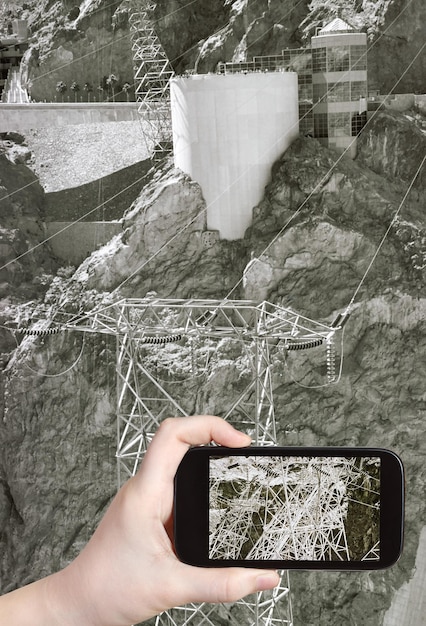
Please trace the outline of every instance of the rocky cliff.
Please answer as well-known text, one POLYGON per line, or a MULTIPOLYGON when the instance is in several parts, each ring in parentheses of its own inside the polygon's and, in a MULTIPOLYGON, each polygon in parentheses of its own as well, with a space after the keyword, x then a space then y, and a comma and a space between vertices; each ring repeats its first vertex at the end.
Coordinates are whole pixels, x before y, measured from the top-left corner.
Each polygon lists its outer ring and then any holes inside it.
MULTIPOLYGON (((381 626, 395 596, 413 577, 415 559, 425 518, 424 420, 425 414, 425 264, 424 167, 404 202, 405 194, 425 152, 424 118, 386 112, 375 115, 360 137, 357 160, 339 159, 313 139, 300 139, 275 163, 263 200, 254 208, 252 225, 243 240, 204 246, 205 206, 200 187, 168 163, 158 171, 125 214, 122 234, 91 255, 76 271, 60 268, 43 239, 42 221, 47 202, 35 174, 26 167, 28 152, 18 137, 9 137, 1 148, 0 337, 1 342, 0 505, 0 587, 3 592, 62 567, 81 550, 115 491, 115 343, 111 337, 71 332, 40 336, 17 332, 17 328, 47 325, 122 297, 144 297, 153 290, 161 297, 264 298, 326 323, 354 301, 337 356, 338 382, 328 385, 324 355, 320 349, 276 359, 273 376, 279 442, 303 445, 377 445, 391 448, 401 455, 407 470, 406 542, 403 557, 396 566, 384 572, 350 574, 294 573, 291 577, 295 624, 381 626)), ((172 5, 164 0, 156 4, 157 31, 177 72, 197 66, 200 71, 213 70, 217 62, 279 52, 285 47, 305 45, 317 26, 339 14, 369 34, 369 79, 383 91, 426 91, 424 54, 411 64, 420 47, 424 12, 423 0, 384 0, 380 3, 339 1, 313 2, 176 0, 172 5)), ((56 82, 91 84, 98 96, 97 87, 112 73, 122 82, 132 82, 128 17, 125 3, 96 0, 79 3, 28 0, 21 14, 28 17, 35 37, 24 62, 35 99, 56 98, 56 82)), ((214 367, 205 377, 188 377, 188 353, 180 346, 155 356, 155 368, 179 380, 180 400, 190 412, 225 412, 247 376, 246 356, 226 340, 216 349, 214 367)))
MULTIPOLYGON (((211 2, 178 0, 172 3, 160 0, 156 4, 154 20, 158 36, 175 70, 179 74, 194 67, 201 72, 213 71, 219 61, 248 60, 258 54, 279 54, 283 48, 308 45, 317 28, 339 15, 358 29, 368 33, 369 42, 368 63, 370 88, 378 89, 383 93, 426 93, 425 55, 421 53, 423 44, 424 0, 384 0, 380 2, 355 2, 348 0, 311 1, 305 0, 215 0, 211 2)), ((121 87, 126 83, 133 85, 133 76, 129 22, 129 1, 95 0, 60 2, 28 0, 19 14, 28 19, 34 35, 24 61, 25 73, 32 96, 35 100, 70 98, 95 99, 127 98, 121 87), (60 80, 68 87, 64 95, 58 94, 55 87, 60 80), (117 79, 113 92, 105 81, 112 73, 117 79), (93 91, 89 95, 83 88, 87 83, 93 91), (70 90, 73 82, 78 84, 78 92, 70 90)))
POLYGON ((350 0, 314 0, 310 2, 297 0, 237 0, 221 3, 208 3, 213 9, 219 4, 224 8, 215 10, 217 21, 205 20, 206 4, 202 0, 188 5, 182 0, 176 3, 176 10, 171 13, 168 1, 157 2, 158 32, 169 57, 173 61, 178 73, 196 66, 200 72, 213 71, 218 61, 232 61, 251 60, 254 55, 279 54, 283 49, 308 45, 317 28, 323 26, 338 15, 358 29, 367 33, 369 42, 368 60, 369 84, 383 93, 426 92, 425 55, 421 54, 424 41, 423 35, 424 7, 422 0, 385 0, 381 2, 354 2, 350 0), (186 32, 188 20, 191 25, 191 37, 177 37, 170 34, 186 32), (206 24, 211 24, 211 31, 206 34, 206 24))
MULTIPOLYGON (((355 298, 338 354, 342 374, 336 384, 327 384, 324 352, 313 350, 276 359, 273 381, 279 440, 282 444, 384 446, 394 450, 402 456, 407 472, 406 542, 403 556, 397 565, 384 572, 350 574, 296 573, 291 575, 294 622, 306 626, 353 624, 380 626, 397 590, 411 578, 425 513, 424 491, 426 479, 424 465, 425 296, 424 289, 425 245, 424 188, 418 179, 404 202, 400 204, 426 146, 424 134, 406 116, 378 114, 375 125, 362 138, 358 160, 339 159, 313 139, 298 139, 275 165, 262 202, 255 208, 252 227, 241 242, 221 241, 203 249, 202 234, 205 227, 205 206, 200 187, 169 164, 159 170, 126 213, 122 234, 91 255, 72 275, 63 270, 51 280, 45 297, 29 302, 24 292, 12 302, 13 278, 8 283, 9 297, 2 299, 3 326, 15 327, 17 314, 24 324, 42 326, 122 297, 144 297, 153 290, 161 297, 265 298, 320 321, 329 322, 355 298), (400 139, 408 132, 417 147, 411 151, 400 139), (379 250, 380 243, 398 209, 400 213, 379 250), (394 165, 404 159, 401 171, 394 165)), ((39 337, 3 330, 4 408, 0 431, 0 574, 2 590, 8 590, 61 567, 75 556, 89 537, 115 489, 115 344, 111 338, 72 332, 39 337)), ((156 367, 167 376, 171 362, 187 412, 208 410, 221 414, 238 393, 247 371, 245 355, 226 340, 217 348, 214 368, 206 378, 187 376, 188 354, 178 346, 155 357, 156 367)), ((43 202, 33 175, 22 166, 2 161, 2 175, 14 166, 35 185, 34 207, 43 202)), ((6 182, 9 193, 15 189, 11 176, 6 182)))
POLYGON ((72 101, 76 99, 86 101, 98 101, 134 99, 133 81, 134 81, 128 21, 120 18, 119 1, 94 0, 90 2, 82 2, 80 6, 74 2, 53 2, 45 0, 39 3, 27 4, 22 16, 27 18, 33 37, 22 63, 23 78, 33 99, 37 101, 72 101), (63 92, 58 92, 56 88, 59 81, 65 85, 63 92), (106 81, 112 74, 115 78, 112 84, 106 81), (130 88, 128 92, 122 89, 126 83, 130 88))
POLYGON ((31 298, 37 292, 42 274, 56 268, 55 261, 47 246, 38 245, 43 238, 43 222, 45 206, 44 192, 37 178, 26 164, 30 153, 19 136, 11 133, 8 138, 0 142, 0 258, 1 267, 0 271, 1 297, 12 297, 22 293, 23 297, 31 298), (29 249, 34 250, 27 255, 29 249), (13 287, 14 293, 10 292, 13 287))

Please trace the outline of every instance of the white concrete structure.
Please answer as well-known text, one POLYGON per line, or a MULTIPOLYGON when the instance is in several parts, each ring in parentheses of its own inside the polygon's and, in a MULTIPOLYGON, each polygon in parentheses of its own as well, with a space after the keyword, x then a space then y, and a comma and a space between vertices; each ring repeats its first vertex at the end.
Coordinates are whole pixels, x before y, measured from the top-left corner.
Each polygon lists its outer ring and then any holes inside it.
POLYGON ((292 72, 261 72, 244 74, 209 74, 172 78, 171 83, 171 104, 175 166, 186 173, 201 186, 207 205, 207 229, 219 231, 221 238, 230 239, 242 238, 247 228, 251 225, 253 208, 263 197, 264 189, 270 178, 271 166, 298 136, 298 83, 297 74, 292 72))

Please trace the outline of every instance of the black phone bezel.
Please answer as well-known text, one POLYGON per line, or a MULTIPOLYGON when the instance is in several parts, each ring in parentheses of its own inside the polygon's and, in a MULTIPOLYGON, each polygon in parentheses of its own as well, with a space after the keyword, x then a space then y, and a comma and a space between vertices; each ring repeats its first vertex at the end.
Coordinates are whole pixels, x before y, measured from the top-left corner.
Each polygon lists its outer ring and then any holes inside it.
POLYGON ((394 564, 401 555, 403 544, 404 520, 404 471, 401 459, 392 451, 380 448, 338 447, 282 447, 274 446, 239 448, 228 448, 217 446, 202 446, 191 448, 182 460, 176 473, 174 485, 174 546, 178 558, 187 564, 204 567, 225 567, 236 566, 280 569, 361 570, 373 570, 386 568, 394 564), (381 457, 380 557, 376 560, 360 561, 311 561, 281 560, 214 560, 208 558, 208 524, 209 504, 208 471, 210 456, 229 456, 239 456, 256 455, 279 456, 353 456, 381 457))

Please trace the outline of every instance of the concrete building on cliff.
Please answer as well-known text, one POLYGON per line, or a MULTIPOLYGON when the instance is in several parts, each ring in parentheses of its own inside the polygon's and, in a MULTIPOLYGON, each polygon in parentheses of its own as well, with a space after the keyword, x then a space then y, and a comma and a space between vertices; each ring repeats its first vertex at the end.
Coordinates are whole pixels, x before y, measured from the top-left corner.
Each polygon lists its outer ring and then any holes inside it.
POLYGON ((172 78, 170 82, 174 157, 175 165, 200 184, 207 206, 207 226, 211 238, 240 239, 251 224, 253 207, 262 199, 274 161, 281 156, 299 134, 313 136, 322 143, 354 158, 356 151, 356 138, 366 121, 367 99, 366 34, 357 32, 339 17, 312 36, 310 48, 286 49, 280 55, 258 56, 247 62, 218 64, 217 73, 172 78))
POLYGON ((356 138, 367 121, 367 37, 365 33, 357 32, 340 18, 336 18, 317 33, 311 40, 312 64, 312 92, 314 136, 326 145, 345 153, 353 159, 356 154, 356 138))
POLYGON ((311 47, 286 49, 279 55, 254 56, 252 61, 241 63, 220 63, 218 70, 223 73, 295 71, 298 76, 299 115, 300 133, 306 135, 311 135, 326 145, 353 158, 356 153, 356 137, 365 125, 367 116, 367 33, 358 32, 341 18, 337 18, 319 30, 311 40, 311 47))

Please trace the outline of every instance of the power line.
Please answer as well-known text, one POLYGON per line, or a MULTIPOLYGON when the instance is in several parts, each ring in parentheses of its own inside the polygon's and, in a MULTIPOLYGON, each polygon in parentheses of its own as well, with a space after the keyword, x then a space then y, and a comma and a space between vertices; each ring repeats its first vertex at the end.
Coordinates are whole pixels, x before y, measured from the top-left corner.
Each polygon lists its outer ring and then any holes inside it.
MULTIPOLYGON (((411 180, 405 193, 389 225, 381 239, 374 254, 369 263, 359 283, 356 288, 352 297, 349 303, 345 309, 341 317, 342 322, 350 313, 355 300, 364 282, 383 246, 403 207, 406 200, 426 160, 426 153, 422 159, 420 164, 411 180)), ((343 326, 341 340, 341 354, 339 372, 337 378, 333 383, 335 384, 340 381, 343 367, 343 351, 344 333, 345 329, 343 326)), ((312 386, 303 384, 295 380, 290 372, 290 376, 293 382, 299 386, 309 389, 318 389, 329 385, 331 383, 325 383, 321 385, 316 385, 312 386)))
MULTIPOLYGON (((114 293, 131 279, 149 263, 173 241, 193 223, 196 219, 207 211, 208 206, 206 206, 156 251, 150 258, 145 261, 115 288, 112 293, 114 293)), ((297 216, 301 211, 315 191, 320 187, 353 144, 353 141, 338 158, 314 189, 290 218, 262 253, 263 255, 280 235, 297 216)), ((396 82, 390 92, 391 94, 402 79, 420 54, 426 44, 425 43, 396 82)), ((212 204, 216 202, 235 184, 244 177, 247 172, 243 173, 218 194, 218 196, 213 200, 212 204)), ((412 0, 410 0, 408 4, 401 10, 397 16, 374 43, 370 46, 369 51, 376 44, 385 33, 389 29, 408 6, 412 0)), ((242 276, 232 290, 227 294, 226 298, 228 298, 243 280, 242 276)), ((373 119, 377 113, 375 110, 369 121, 373 119)), ((354 142, 357 138, 359 134, 354 138, 354 142)))
MULTIPOLYGON (((373 120, 380 111, 376 110, 367 121, 363 129, 354 137, 353 141, 349 144, 315 186, 314 188, 303 201, 295 212, 287 221, 284 225, 264 249, 258 256, 259 260, 277 240, 287 228, 292 221, 299 215, 302 210, 312 197, 328 179, 331 173, 346 154, 346 153, 352 146, 353 142, 357 140, 359 136, 373 120)), ((390 92, 391 94, 411 67, 426 46, 426 41, 410 62, 406 69, 393 86, 390 92)), ((229 297, 241 283, 245 277, 241 277, 236 284, 227 295, 226 297, 229 297)))
MULTIPOLYGON (((61 70, 80 61, 84 60, 93 55, 109 47, 117 44, 117 43, 130 38, 130 32, 108 42, 102 46, 100 46, 86 54, 80 56, 40 75, 34 78, 33 81, 34 82, 61 70)), ((198 1, 199 0, 189 0, 187 3, 171 11, 164 16, 164 18, 168 18, 198 1)), ((107 7, 100 7, 91 12, 92 14, 110 7, 113 3, 111 5, 107 5, 107 7)), ((179 55, 185 54, 195 48, 198 44, 198 42, 179 55)), ((153 20, 154 25, 161 20, 153 20)), ((179 58, 177 57, 170 62, 176 61, 179 58)))
MULTIPOLYGON (((386 33, 405 10, 406 10, 413 0, 408 0, 408 3, 405 5, 394 19, 383 32, 379 36, 367 50, 368 51, 359 58, 363 58, 377 43, 386 33)), ((176 13, 180 10, 187 7, 191 4, 197 0, 190 0, 190 2, 177 9, 165 15, 168 17, 176 13)), ((0 199, 0 203, 4 198, 5 199, 17 193, 22 189, 31 185, 37 182, 37 180, 7 195, 0 199)), ((96 52, 100 52, 108 46, 113 44, 115 42, 109 42, 109 43, 99 47, 95 50, 87 54, 93 54, 96 52)), ((65 67, 71 65, 75 62, 80 59, 84 59, 87 55, 83 55, 83 56, 68 62, 61 67, 65 67)), ((286 13, 282 15, 281 20, 293 10, 295 9, 302 0, 299 0, 295 7, 286 13)), ((199 42, 186 50, 183 54, 185 54, 197 46, 199 42)), ((389 93, 390 93, 394 90, 396 85, 400 83, 401 77, 393 87, 389 93)), ((251 45, 255 43, 260 40, 260 36, 249 45, 251 45)), ((131 33, 127 33, 124 37, 129 37, 131 33)), ((39 79, 40 78, 45 75, 49 75, 49 72, 43 75, 40 75, 39 79)), ((215 32, 220 32, 224 27, 223 27, 215 32)), ((171 61, 172 64, 176 59, 176 58, 171 61)), ((342 79, 340 79, 336 82, 341 82, 342 79)), ((402 76, 409 70, 407 69, 402 76)), ((55 69, 51 71, 56 71, 58 68, 55 69)), ((153 25, 157 22, 153 21, 153 25)))
POLYGON ((344 314, 348 313, 353 305, 354 301, 379 253, 388 235, 396 221, 409 194, 426 160, 426 154, 425 154, 410 183, 393 217, 380 242, 357 287, 346 309, 344 314))
MULTIPOLYGON (((53 234, 24 252, 4 264, 5 265, 0 266, 0 271, 17 261, 31 253, 51 240, 56 236, 64 232, 87 217, 94 212, 102 207, 109 202, 113 200, 123 193, 124 193, 134 186, 140 183, 149 176, 151 176, 151 168, 147 173, 130 184, 123 189, 112 196, 105 201, 91 209, 79 218, 68 224, 53 234)), ((29 186, 27 184, 23 189, 29 186)))
MULTIPOLYGON (((194 217, 167 241, 148 259, 143 263, 114 289, 112 293, 114 293, 156 257, 168 245, 173 241, 193 223, 196 219, 207 211, 208 205, 194 217)), ((315 191, 319 188, 343 157, 352 144, 352 142, 337 159, 314 189, 303 202, 264 250, 260 256, 264 254, 301 211, 315 191)), ((34 250, 46 243, 56 235, 71 227, 95 211, 100 206, 96 206, 81 217, 68 225, 56 233, 5 264, 0 269, 1 270, 30 253, 34 250)), ((213 202, 218 200, 235 184, 239 182, 247 172, 244 172, 222 191, 218 195, 213 202)), ((394 23, 413 0, 409 0, 408 4, 404 6, 397 16, 374 43, 370 46, 369 51, 394 23)), ((391 93, 399 83, 410 68, 425 46, 426 42, 425 43, 392 88, 391 93)), ((145 178, 145 176, 140 179, 128 187, 113 196, 110 200, 125 192, 128 188, 145 178)), ((227 297, 242 283, 243 276, 227 295, 227 297)), ((8 194, 5 199, 21 191, 16 189, 12 194, 8 194)), ((366 125, 375 117, 378 111, 375 111, 366 125)), ((193 3, 188 2, 183 8, 193 3)), ((29 186, 34 183, 30 183, 21 189, 29 186)), ((355 142, 357 137, 353 137, 355 142)), ((98 49, 102 50, 105 46, 98 49)), ((277 141, 281 141, 279 137, 277 141)))
MULTIPOLYGON (((362 286, 383 245, 388 235, 396 221, 403 206, 426 159, 426 155, 425 155, 400 203, 400 204, 396 212, 380 242, 370 262, 353 294, 352 298, 343 313, 339 319, 345 321, 350 313, 356 297, 362 286)), ((318 389, 323 388, 332 384, 336 384, 340 381, 343 369, 344 353, 343 347, 344 345, 344 339, 345 327, 343 327, 341 337, 340 360, 339 371, 337 377, 332 381, 317 385, 306 385, 296 380, 290 371, 288 372, 293 383, 300 387, 307 389, 318 389)))

